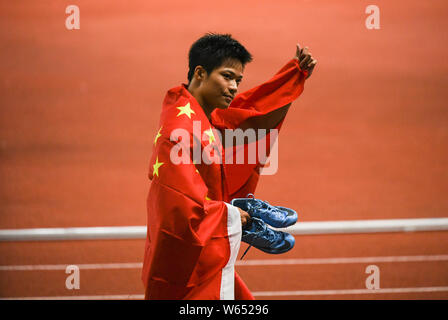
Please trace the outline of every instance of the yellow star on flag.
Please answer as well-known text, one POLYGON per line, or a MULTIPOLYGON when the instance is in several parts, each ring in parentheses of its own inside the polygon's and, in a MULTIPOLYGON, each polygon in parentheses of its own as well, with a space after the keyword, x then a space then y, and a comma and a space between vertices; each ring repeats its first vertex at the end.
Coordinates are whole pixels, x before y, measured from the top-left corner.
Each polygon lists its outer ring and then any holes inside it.
POLYGON ((156 145, 157 141, 160 136, 162 136, 161 133, 162 127, 161 127, 158 132, 156 136, 154 141, 154 145, 156 145))
POLYGON ((212 128, 211 128, 208 130, 204 131, 204 134, 205 132, 208 136, 209 138, 209 144, 210 144, 215 141, 216 141, 213 133, 212 128))
POLYGON ((183 114, 187 115, 191 120, 191 114, 195 114, 195 112, 191 109, 189 101, 185 106, 178 107, 176 108, 180 110, 181 111, 177 114, 177 118, 178 117, 183 114))
POLYGON ((158 157, 156 157, 156 162, 153 166, 153 176, 157 176, 158 178, 159 174, 158 169, 165 163, 161 162, 158 162, 158 157))
POLYGON ((206 195, 205 199, 211 201, 209 200, 213 200, 207 196, 206 195))
MULTIPOLYGON (((194 166, 195 165, 197 164, 195 159, 194 158, 192 162, 194 166)), ((199 174, 199 172, 197 168, 196 167, 195 172, 199 174)))

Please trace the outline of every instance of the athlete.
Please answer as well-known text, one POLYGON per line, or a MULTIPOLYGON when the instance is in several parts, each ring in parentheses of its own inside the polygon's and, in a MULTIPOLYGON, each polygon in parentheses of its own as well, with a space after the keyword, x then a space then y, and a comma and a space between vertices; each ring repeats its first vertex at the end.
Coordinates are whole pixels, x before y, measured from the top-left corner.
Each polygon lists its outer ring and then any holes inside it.
MULTIPOLYGON (((295 55, 271 80, 238 95, 238 86, 242 82, 245 65, 253 60, 251 54, 236 40, 226 34, 206 34, 192 45, 189 52, 188 83, 169 90, 164 98, 158 131, 153 142, 153 152, 149 167, 149 177, 151 184, 147 199, 147 236, 142 274, 142 278, 145 288, 145 299, 253 299, 252 294, 233 268, 244 230, 256 230, 255 226, 263 223, 261 219, 251 217, 248 212, 230 204, 231 200, 254 192, 259 178, 260 163, 229 164, 224 161, 216 161, 217 156, 222 160, 228 154, 236 153, 235 149, 224 148, 224 129, 280 129, 290 105, 302 93, 305 80, 312 74, 317 62, 306 47, 302 49, 298 44, 295 55)), ((286 241, 277 237, 275 241, 286 241)), ((266 233, 258 233, 263 237, 266 233)), ((264 138, 269 139, 270 133, 264 138)))

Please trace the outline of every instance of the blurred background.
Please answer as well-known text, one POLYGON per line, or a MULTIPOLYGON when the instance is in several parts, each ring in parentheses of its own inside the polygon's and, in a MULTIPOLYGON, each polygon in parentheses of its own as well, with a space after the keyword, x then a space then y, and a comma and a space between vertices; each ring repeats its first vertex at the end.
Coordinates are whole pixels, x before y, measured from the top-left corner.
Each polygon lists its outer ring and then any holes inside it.
MULTIPOLYGON (((261 177, 256 197, 297 209, 300 222, 447 217, 448 203, 448 90, 447 2, 442 0, 416 1, 247 0, 243 1, 86 1, 27 0, 0 2, 0 229, 93 227, 104 226, 146 226, 146 196, 150 185, 147 176, 153 138, 157 132, 162 100, 167 90, 187 81, 189 46, 206 32, 230 33, 254 55, 254 61, 247 65, 240 90, 244 91, 268 79, 294 56, 296 43, 309 47, 318 64, 301 97, 292 105, 279 138, 279 169, 276 175, 261 177), (380 29, 367 29, 365 8, 373 3, 380 9, 380 29), (75 5, 79 7, 80 29, 68 30, 66 7, 75 5)), ((139 267, 81 270, 81 290, 68 290, 65 286, 65 264, 142 263, 144 239, 82 241, 0 242, 0 266, 59 265, 50 271, 46 268, 0 268, 0 297, 70 296, 74 295, 132 297, 141 298, 143 291, 139 267)), ((343 235, 299 236, 295 251, 281 257, 298 259, 367 256, 444 256, 429 262, 402 262, 381 264, 382 287, 448 287, 448 235, 444 232, 423 232, 410 234, 343 235)), ((274 268, 287 268, 280 263, 273 267, 240 267, 239 272, 254 292, 365 288, 365 265, 295 265, 283 272, 290 277, 267 284, 260 282, 274 268)), ((448 290, 436 290, 432 292, 374 296, 381 298, 448 298, 448 290)), ((285 294, 279 298, 323 298, 327 295, 285 294)), ((244 259, 264 259, 273 258, 252 250, 244 259)), ((372 297, 345 294, 329 298, 359 298, 372 297)), ((279 296, 259 294, 273 299, 279 296)))

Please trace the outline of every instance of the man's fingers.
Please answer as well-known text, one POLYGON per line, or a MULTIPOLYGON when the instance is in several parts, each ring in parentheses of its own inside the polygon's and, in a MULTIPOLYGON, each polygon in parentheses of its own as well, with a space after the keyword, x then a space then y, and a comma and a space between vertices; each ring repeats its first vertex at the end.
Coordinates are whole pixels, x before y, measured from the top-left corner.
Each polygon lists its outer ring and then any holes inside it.
POLYGON ((301 50, 300 44, 298 42, 296 45, 296 57, 299 58, 300 58, 301 50))
POLYGON ((301 60, 306 57, 306 54, 307 56, 309 52, 309 48, 307 47, 305 47, 301 49, 301 53, 299 57, 299 60, 301 60))
POLYGON ((303 56, 305 57, 301 59, 299 65, 301 69, 302 67, 302 69, 307 66, 312 59, 311 55, 305 55, 307 56, 303 56))
POLYGON ((317 60, 315 59, 313 59, 309 62, 307 67, 310 68, 316 65, 317 64, 317 60))
POLYGON ((299 44, 297 42, 296 57, 298 58, 299 62, 299 66, 301 70, 309 72, 307 78, 310 76, 313 71, 313 70, 317 63, 317 60, 313 58, 310 52, 308 47, 301 48, 299 44))
POLYGON ((314 69, 317 63, 317 60, 313 59, 312 60, 305 69, 308 73, 307 78, 309 78, 313 72, 314 69))

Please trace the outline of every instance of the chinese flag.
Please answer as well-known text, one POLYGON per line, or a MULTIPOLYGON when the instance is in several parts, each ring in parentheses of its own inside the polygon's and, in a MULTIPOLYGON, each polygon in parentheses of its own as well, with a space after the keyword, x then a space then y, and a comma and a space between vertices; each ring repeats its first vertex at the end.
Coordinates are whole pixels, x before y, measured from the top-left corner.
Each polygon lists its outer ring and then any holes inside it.
MULTIPOLYGON (((147 236, 142 274, 142 279, 146 289, 145 299, 254 299, 244 283, 235 272, 234 265, 240 245, 241 235, 241 221, 238 209, 229 204, 232 198, 254 192, 259 176, 260 163, 246 164, 206 163, 202 151, 212 146, 224 160, 226 153, 235 153, 235 149, 224 150, 218 133, 225 129, 237 129, 263 118, 269 119, 271 113, 293 102, 302 92, 306 74, 300 70, 297 60, 293 58, 274 77, 265 83, 235 97, 228 109, 213 111, 211 123, 196 100, 188 91, 184 85, 169 90, 164 100, 158 131, 153 144, 153 152, 149 167, 150 188, 147 199, 147 236), (195 148, 199 148, 202 158, 197 160, 194 156, 195 148), (179 153, 184 161, 178 164, 173 159, 179 159, 179 153)), ((280 129, 283 119, 274 127, 280 129)))

